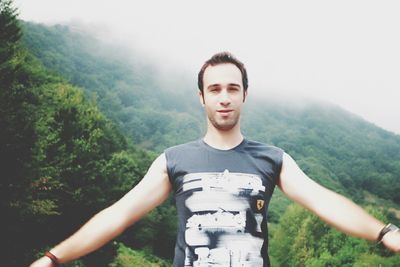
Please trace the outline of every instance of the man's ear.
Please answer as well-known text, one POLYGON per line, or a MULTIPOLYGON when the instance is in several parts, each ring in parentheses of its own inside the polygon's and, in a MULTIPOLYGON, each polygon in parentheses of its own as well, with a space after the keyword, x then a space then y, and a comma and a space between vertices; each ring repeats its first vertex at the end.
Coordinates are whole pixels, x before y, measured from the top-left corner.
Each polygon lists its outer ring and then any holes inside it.
POLYGON ((247 89, 244 93, 243 100, 244 103, 247 97, 248 91, 247 89))
POLYGON ((198 93, 199 94, 199 98, 200 102, 203 107, 205 106, 205 102, 203 93, 202 93, 200 89, 198 93))

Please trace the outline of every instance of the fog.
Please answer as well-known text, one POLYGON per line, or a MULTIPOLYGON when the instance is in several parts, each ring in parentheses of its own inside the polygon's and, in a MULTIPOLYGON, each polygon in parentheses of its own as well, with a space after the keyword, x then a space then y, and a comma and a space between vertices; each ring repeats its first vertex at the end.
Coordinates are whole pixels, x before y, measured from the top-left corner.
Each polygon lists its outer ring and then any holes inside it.
POLYGON ((400 134, 400 48, 400 37, 399 33, 400 19, 400 2, 393 1, 247 1, 205 0, 201 1, 175 0, 163 1, 35 0, 19 0, 15 2, 20 12, 20 18, 29 21, 48 23, 82 23, 98 33, 102 39, 115 44, 123 44, 131 47, 149 59, 158 62, 159 67, 193 76, 193 86, 196 86, 196 74, 203 62, 216 52, 229 50, 245 63, 249 72, 250 86, 249 91, 253 98, 278 96, 291 99, 295 96, 309 97, 334 103, 385 129, 400 134))

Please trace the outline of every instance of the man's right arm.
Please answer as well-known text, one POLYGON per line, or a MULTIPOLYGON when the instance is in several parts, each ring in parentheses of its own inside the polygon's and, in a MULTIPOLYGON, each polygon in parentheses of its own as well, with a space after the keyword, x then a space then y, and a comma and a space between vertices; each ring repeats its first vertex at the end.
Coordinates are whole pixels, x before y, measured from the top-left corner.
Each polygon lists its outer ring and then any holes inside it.
MULTIPOLYGON (((144 177, 137 186, 136 186, 118 201, 109 207, 96 214, 73 235, 52 249, 51 251, 59 260, 61 264, 81 257, 99 248, 123 232, 129 226, 136 222, 154 208, 162 203, 168 196, 171 190, 171 186, 166 169, 166 159, 164 154, 161 154, 153 163, 144 177)), ((31 265, 31 267, 52 266, 50 259, 46 257, 42 257, 31 265)))

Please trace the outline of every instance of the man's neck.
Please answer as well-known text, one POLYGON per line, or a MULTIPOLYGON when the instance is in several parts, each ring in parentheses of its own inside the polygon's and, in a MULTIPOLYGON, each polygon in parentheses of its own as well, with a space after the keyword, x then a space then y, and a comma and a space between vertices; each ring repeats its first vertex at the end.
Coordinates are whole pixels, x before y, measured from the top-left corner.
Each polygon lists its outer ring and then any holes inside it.
POLYGON ((207 144, 214 148, 222 150, 228 150, 233 148, 240 144, 243 140, 244 138, 240 131, 240 127, 239 122, 235 127, 230 130, 225 131, 216 129, 214 126, 208 126, 207 132, 203 139, 207 144))

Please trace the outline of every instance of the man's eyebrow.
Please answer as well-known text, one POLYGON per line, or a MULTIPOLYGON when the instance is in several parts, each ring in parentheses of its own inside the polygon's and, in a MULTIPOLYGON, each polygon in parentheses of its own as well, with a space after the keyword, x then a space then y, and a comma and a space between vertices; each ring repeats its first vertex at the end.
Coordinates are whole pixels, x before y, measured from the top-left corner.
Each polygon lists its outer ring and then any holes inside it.
MULTIPOLYGON (((207 89, 209 89, 221 87, 221 84, 212 84, 208 86, 207 89)), ((228 86, 231 87, 239 87, 240 89, 240 85, 236 83, 229 83, 228 86)))
POLYGON ((208 86, 207 89, 217 88, 221 86, 220 84, 212 84, 208 86))

